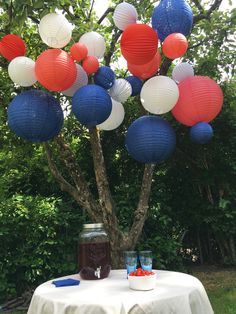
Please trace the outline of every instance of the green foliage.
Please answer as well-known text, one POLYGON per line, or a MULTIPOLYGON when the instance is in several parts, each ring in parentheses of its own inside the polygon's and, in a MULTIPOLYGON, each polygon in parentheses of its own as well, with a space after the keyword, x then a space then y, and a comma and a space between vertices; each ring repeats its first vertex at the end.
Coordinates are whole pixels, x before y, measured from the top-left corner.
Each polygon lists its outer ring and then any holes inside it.
POLYGON ((159 269, 167 269, 172 270, 179 271, 184 269, 180 252, 181 244, 181 228, 171 219, 169 215, 164 213, 168 210, 163 206, 159 204, 159 206, 155 208, 150 208, 148 216, 144 226, 141 240, 138 247, 139 250, 152 250, 153 254, 153 264, 154 268, 159 269))
POLYGON ((53 278, 71 273, 77 272, 77 239, 84 219, 82 213, 73 202, 65 201, 57 197, 25 196, 17 194, 11 198, 6 200, 1 199, 0 210, 0 301, 20 294, 31 287, 38 285, 39 283, 53 278))

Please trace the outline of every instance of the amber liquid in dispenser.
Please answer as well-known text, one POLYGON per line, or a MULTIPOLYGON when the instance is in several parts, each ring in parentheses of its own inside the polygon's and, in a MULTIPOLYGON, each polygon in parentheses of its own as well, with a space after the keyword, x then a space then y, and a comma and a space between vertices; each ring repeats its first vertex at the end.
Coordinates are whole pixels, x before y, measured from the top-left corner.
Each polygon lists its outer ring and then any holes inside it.
POLYGON ((94 242, 88 243, 79 244, 79 261, 80 275, 82 279, 93 280, 102 279, 108 277, 109 273, 111 269, 110 250, 110 246, 109 242, 94 242))

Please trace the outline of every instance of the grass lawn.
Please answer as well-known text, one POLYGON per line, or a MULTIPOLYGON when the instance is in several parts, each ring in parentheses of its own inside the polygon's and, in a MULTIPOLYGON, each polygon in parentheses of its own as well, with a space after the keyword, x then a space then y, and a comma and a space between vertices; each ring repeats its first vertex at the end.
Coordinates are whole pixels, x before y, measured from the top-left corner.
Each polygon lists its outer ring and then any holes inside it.
MULTIPOLYGON (((215 314, 236 314, 236 269, 232 269, 228 270, 211 267, 195 267, 190 269, 190 273, 194 276, 198 278, 203 284, 207 292, 209 298, 211 302, 215 314)), ((24 312, 14 311, 9 314, 27 314, 24 312)))
POLYGON ((236 314, 236 269, 225 270, 209 267, 208 268, 204 267, 199 267, 191 269, 191 273, 200 280, 203 284, 207 292, 209 298, 211 302, 215 314, 236 314))

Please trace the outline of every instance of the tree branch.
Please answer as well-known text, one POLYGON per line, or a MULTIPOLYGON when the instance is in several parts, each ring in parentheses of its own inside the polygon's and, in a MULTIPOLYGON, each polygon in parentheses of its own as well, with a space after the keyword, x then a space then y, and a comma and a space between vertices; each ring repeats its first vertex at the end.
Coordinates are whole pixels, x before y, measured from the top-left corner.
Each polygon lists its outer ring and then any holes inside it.
POLYGON ((33 16, 28 16, 31 20, 37 24, 41 23, 40 22, 38 19, 33 16))
POLYGON ((114 206, 114 203, 112 198, 108 181, 107 176, 103 154, 100 140, 99 131, 94 127, 95 128, 90 128, 89 132, 90 134, 90 139, 92 151, 93 160, 94 164, 95 175, 97 184, 98 191, 100 202, 102 208, 106 208, 110 215, 111 214, 112 214, 114 206))
POLYGON ((114 12, 114 8, 109 7, 100 18, 97 23, 97 24, 101 24, 102 22, 106 17, 109 13, 114 12))
POLYGON ((73 12, 70 12, 69 8, 66 7, 66 5, 62 5, 62 7, 64 11, 65 12, 69 15, 72 20, 75 20, 76 17, 74 17, 76 16, 71 13, 73 12))
POLYGON ((89 13, 87 19, 89 22, 93 9, 95 0, 92 0, 92 1, 89 13))
POLYGON ((194 25, 201 20, 205 19, 209 19, 210 15, 216 10, 220 7, 222 0, 215 0, 211 7, 204 13, 203 11, 200 12, 203 12, 198 15, 194 16, 193 21, 193 25, 194 25))
POLYGON ((128 238, 126 239, 127 243, 126 242, 127 247, 129 247, 133 248, 137 242, 142 230, 146 217, 149 206, 148 201, 149 203, 149 198, 151 190, 152 180, 153 175, 155 167, 155 164, 146 164, 145 167, 142 182, 140 194, 139 201, 136 211, 134 213, 134 217, 132 226, 130 230, 128 238))
POLYGON ((115 48, 117 41, 119 38, 122 32, 121 30, 116 29, 114 34, 113 34, 110 46, 110 48, 104 57, 105 65, 108 66, 110 65, 111 59, 113 54, 115 50, 115 48))
POLYGON ((89 129, 90 135, 90 140, 91 144, 95 175, 96 179, 100 205, 102 209, 103 213, 103 221, 106 229, 109 230, 110 235, 111 245, 116 243, 112 243, 115 239, 121 239, 123 236, 119 229, 119 225, 114 208, 114 202, 111 194, 108 180, 106 170, 104 158, 100 139, 99 135, 99 131, 95 127, 89 129))
POLYGON ((2 58, 4 57, 0 58, 0 68, 7 69, 8 65, 8 63, 6 59, 4 59, 2 58))
POLYGON ((206 36, 205 38, 198 43, 192 46, 188 47, 188 50, 190 50, 198 47, 201 46, 201 45, 209 40, 206 36))
POLYGON ((13 5, 12 0, 11 0, 8 8, 8 18, 9 16, 8 24, 6 28, 8 33, 11 33, 11 27, 13 16, 13 5))
POLYGON ((159 72, 160 75, 167 75, 167 73, 171 65, 173 60, 169 59, 165 57, 162 63, 161 62, 161 66, 159 72))
POLYGON ((204 11, 204 9, 200 3, 199 0, 192 0, 192 1, 196 6, 201 13, 205 12, 204 11))
POLYGON ((58 151, 61 156, 64 163, 69 173, 75 184, 75 187, 65 180, 65 179, 60 173, 56 166, 55 162, 53 160, 52 153, 50 147, 47 143, 44 144, 50 169, 53 175, 60 185, 60 188, 70 194, 78 203, 81 207, 87 210, 88 214, 94 222, 100 222, 102 218, 101 210, 99 205, 94 198, 88 187, 86 182, 83 177, 82 173, 77 164, 74 157, 73 153, 70 149, 68 145, 63 141, 62 137, 57 137, 56 142, 59 147, 59 151, 58 151))
POLYGON ((58 169, 53 159, 51 148, 47 142, 43 143, 43 144, 46 154, 50 170, 51 170, 51 172, 59 184, 62 191, 66 191, 67 192, 74 197, 76 196, 77 192, 76 188, 73 186, 67 181, 65 179, 61 174, 58 169))

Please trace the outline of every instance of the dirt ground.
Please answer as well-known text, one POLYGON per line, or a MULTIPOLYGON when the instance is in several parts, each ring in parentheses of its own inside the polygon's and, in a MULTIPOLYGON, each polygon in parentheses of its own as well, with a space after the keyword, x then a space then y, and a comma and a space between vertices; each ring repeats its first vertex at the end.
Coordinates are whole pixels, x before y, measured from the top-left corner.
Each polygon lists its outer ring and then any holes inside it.
POLYGON ((234 268, 222 268, 214 266, 194 266, 189 269, 189 273, 198 278, 203 284, 206 290, 210 292, 223 288, 223 289, 228 288, 228 289, 236 287, 236 267, 234 268))

